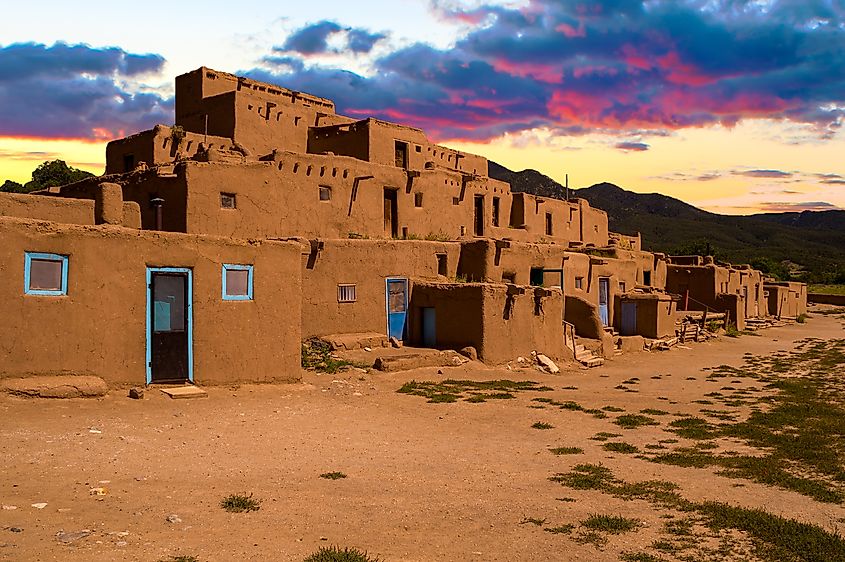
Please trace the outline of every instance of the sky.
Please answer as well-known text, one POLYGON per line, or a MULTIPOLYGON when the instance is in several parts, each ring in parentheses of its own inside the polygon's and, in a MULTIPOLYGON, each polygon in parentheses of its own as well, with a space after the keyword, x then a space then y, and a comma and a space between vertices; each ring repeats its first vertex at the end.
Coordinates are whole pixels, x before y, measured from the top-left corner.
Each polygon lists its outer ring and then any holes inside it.
POLYGON ((577 188, 607 181, 636 192, 667 194, 713 212, 732 214, 845 208, 845 0, 376 0, 304 2, 148 0, 141 5, 101 1, 0 2, 0 178, 25 182, 39 162, 57 158, 95 173, 103 173, 106 142, 173 121, 173 82, 176 75, 205 66, 333 99, 340 113, 361 118, 373 116, 422 128, 433 141, 485 156, 515 170, 533 168, 577 188))

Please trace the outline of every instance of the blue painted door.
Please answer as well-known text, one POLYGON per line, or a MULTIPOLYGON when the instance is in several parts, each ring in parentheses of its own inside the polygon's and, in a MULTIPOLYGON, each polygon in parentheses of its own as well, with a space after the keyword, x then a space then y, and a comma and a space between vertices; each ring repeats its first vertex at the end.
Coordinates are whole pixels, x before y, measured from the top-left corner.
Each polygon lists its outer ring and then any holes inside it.
POLYGON ((621 324, 621 334, 624 336, 631 336, 637 334, 637 302, 623 302, 621 306, 621 313, 622 317, 621 324))
POLYGON ((601 320, 604 326, 609 326, 609 321, 608 305, 609 299, 609 278, 599 278, 599 312, 601 320))
POLYGON ((388 278, 386 281, 386 300, 388 324, 388 337, 395 337, 399 340, 403 340, 404 336, 407 314, 408 294, 408 280, 405 278, 388 278))

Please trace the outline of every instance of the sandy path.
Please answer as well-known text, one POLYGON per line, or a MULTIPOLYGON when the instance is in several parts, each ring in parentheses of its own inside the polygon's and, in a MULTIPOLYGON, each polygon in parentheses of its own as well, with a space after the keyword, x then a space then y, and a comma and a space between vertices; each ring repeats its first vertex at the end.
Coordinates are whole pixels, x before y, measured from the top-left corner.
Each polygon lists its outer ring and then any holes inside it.
POLYGON ((624 433, 624 441, 640 446, 673 436, 656 427, 622 431, 607 419, 597 419, 580 412, 528 408, 534 396, 576 401, 589 409, 612 405, 634 412, 648 407, 694 414, 703 406, 691 402, 716 389, 700 369, 725 363, 739 366, 743 353, 764 354, 791 347, 795 340, 808 337, 845 338, 840 320, 816 315, 807 324, 767 330, 762 337, 726 338, 664 353, 625 355, 591 371, 573 369, 555 377, 532 370, 512 372, 470 365, 438 375, 435 368, 397 374, 305 375, 303 384, 210 389, 207 400, 172 400, 151 389, 144 401, 132 401, 119 390, 102 400, 27 400, 0 396, 0 503, 18 508, 0 510, 0 560, 155 561, 172 554, 191 554, 204 561, 253 560, 300 560, 323 544, 355 546, 390 561, 455 560, 616 560, 620 551, 644 548, 658 537, 661 514, 643 501, 625 502, 590 491, 578 492, 547 480, 581 462, 601 462, 629 481, 656 478, 678 482, 685 498, 728 501, 836 528, 845 511, 841 506, 818 503, 796 493, 716 476, 709 470, 672 467, 607 452, 588 438, 601 431, 624 433), (556 388, 551 393, 523 392, 516 399, 481 403, 429 404, 422 398, 394 392, 407 379, 434 380, 442 377, 531 379, 556 388), (638 516, 646 525, 640 532, 612 537, 604 551, 520 522, 526 517, 546 518, 549 526, 578 522, 592 512, 638 516), (247 491, 264 500, 259 512, 232 515, 217 507, 222 496, 247 491), (91 535, 68 544, 59 543, 55 533, 92 529, 91 535), (546 449, 562 445, 583 447, 584 455, 553 456, 546 449), (633 376, 640 378, 637 394, 613 389, 622 381, 633 376), (333 481, 319 478, 319 474, 338 469, 349 478, 333 481), (529 427, 538 420, 556 426, 544 432, 529 427), (104 497, 89 494, 95 486, 109 489, 104 497), (168 514, 178 514, 181 523, 166 522, 168 514), (41 511, 29 506, 39 501, 48 503, 41 511))

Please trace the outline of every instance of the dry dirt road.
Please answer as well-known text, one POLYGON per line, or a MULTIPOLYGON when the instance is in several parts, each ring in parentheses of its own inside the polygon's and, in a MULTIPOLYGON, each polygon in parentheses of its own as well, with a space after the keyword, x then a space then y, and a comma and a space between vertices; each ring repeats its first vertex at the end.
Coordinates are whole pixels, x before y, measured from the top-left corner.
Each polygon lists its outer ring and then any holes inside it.
POLYGON ((631 413, 654 407, 676 414, 696 414, 705 406, 696 402, 716 387, 701 370, 722 364, 740 365, 744 354, 766 355, 791 348, 801 338, 844 338, 842 319, 815 315, 805 324, 765 330, 760 337, 725 338, 667 352, 628 354, 590 371, 572 367, 554 376, 534 370, 496 370, 473 363, 438 374, 435 368, 395 374, 348 372, 337 375, 305 373, 302 384, 208 388, 207 399, 173 400, 150 388, 144 400, 131 400, 119 389, 103 399, 39 400, 0 396, 0 560, 123 561, 160 561, 175 555, 195 556, 200 561, 268 560, 299 561, 323 545, 357 546, 386 561, 475 561, 616 560, 625 551, 642 551, 659 538, 667 513, 644 501, 624 501, 593 490, 572 490, 548 479, 581 463, 600 463, 627 480, 661 479, 676 483, 687 500, 721 500, 816 524, 830 531, 845 529, 845 507, 831 503, 820 503, 798 493, 716 475, 713 469, 669 466, 606 450, 590 436, 613 431, 638 448, 673 436, 661 425, 625 430, 614 424, 612 415, 600 420, 581 411, 544 408, 533 397, 575 402, 587 409, 613 406, 631 413), (549 392, 519 392, 514 399, 483 402, 428 403, 425 398, 395 392, 407 380, 440 380, 445 378, 530 380, 554 388, 549 392), (606 544, 580 543, 570 535, 543 530, 582 521, 591 514, 613 514, 640 519, 638 531, 608 536, 606 544), (262 500, 260 511, 230 514, 218 505, 230 493, 249 493, 262 500), (583 454, 553 456, 549 447, 582 447, 583 454), (634 393, 614 388, 632 377, 639 379, 634 393), (332 481, 319 476, 335 470, 348 475, 332 481), (532 429, 535 422, 549 423, 551 430, 532 429), (93 488, 105 488, 105 495, 92 494, 93 488))

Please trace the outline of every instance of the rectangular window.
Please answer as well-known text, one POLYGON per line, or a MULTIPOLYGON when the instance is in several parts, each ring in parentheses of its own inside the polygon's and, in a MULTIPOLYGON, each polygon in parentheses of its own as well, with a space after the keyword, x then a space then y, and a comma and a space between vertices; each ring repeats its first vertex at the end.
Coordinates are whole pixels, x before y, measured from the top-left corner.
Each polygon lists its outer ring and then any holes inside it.
POLYGON ((419 208, 423 207, 423 193, 421 192, 416 192, 414 196, 414 201, 415 207, 419 208))
POLYGON ((626 284, 627 283, 619 281, 619 286, 620 292, 624 293, 626 290, 626 284))
POLYGON ((135 168, 135 159, 134 154, 125 154, 123 157, 124 172, 132 172, 135 168))
POLYGON ((236 209, 236 195, 229 193, 220 193, 220 202, 221 208, 226 209, 236 209))
POLYGON ((408 144, 404 142, 399 141, 395 141, 395 166, 406 169, 408 168, 408 144))
POLYGON ((576 277, 575 280, 575 288, 578 289, 583 289, 583 277, 576 277))
POLYGON ((644 271, 643 274, 643 284, 646 286, 651 286, 651 271, 644 271))
POLYGON ((352 303, 356 302, 357 298, 356 284, 338 284, 338 303, 352 303))
POLYGON ((331 187, 327 186, 319 185, 319 201, 331 201, 331 187))
POLYGON ((25 294, 45 296, 61 296, 67 294, 68 261, 68 256, 44 253, 25 252, 25 294))
POLYGON ((575 219, 576 213, 576 209, 574 208, 570 208, 570 211, 569 222, 573 222, 575 219))
POLYGON ((492 202, 493 206, 492 211, 492 224, 495 228, 500 226, 500 197, 493 197, 492 202))
POLYGON ((547 212, 545 215, 545 229, 546 235, 551 236, 553 235, 553 226, 552 213, 547 212))
POLYGON ((253 300, 253 265, 224 264, 222 270, 222 294, 223 300, 253 300))

